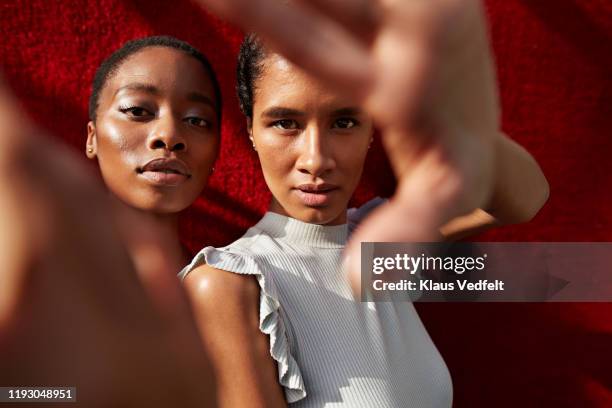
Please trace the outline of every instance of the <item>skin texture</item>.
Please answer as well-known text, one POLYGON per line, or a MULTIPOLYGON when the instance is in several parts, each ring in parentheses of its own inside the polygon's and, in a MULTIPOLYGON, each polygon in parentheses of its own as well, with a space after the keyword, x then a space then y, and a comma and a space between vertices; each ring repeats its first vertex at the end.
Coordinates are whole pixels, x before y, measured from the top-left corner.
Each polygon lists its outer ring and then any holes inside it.
POLYGON ((87 154, 89 158, 97 158, 104 181, 113 194, 126 204, 137 209, 162 214, 179 212, 189 206, 203 189, 217 155, 219 140, 219 133, 213 87, 200 62, 180 51, 166 47, 148 47, 132 55, 120 65, 117 71, 108 81, 101 93, 96 123, 88 123, 87 154), (141 170, 150 161, 157 158, 176 159, 183 163, 186 177, 180 177, 175 182, 161 183, 148 178, 141 170))
MULTIPOLYGON (((3 284, 0 300, 0 359, 3 363, 2 384, 77 384, 80 402, 88 406, 206 406, 215 402, 212 380, 189 325, 180 307, 169 307, 168 299, 181 295, 173 275, 162 265, 149 268, 145 287, 135 276, 125 251, 129 245, 113 225, 110 206, 77 160, 52 144, 33 137, 33 130, 14 108, 19 105, 0 88, 0 204, 3 228, 0 232, 0 248, 5 248, 0 275, 3 284), (150 392, 154 389, 174 390, 166 396, 150 392), (40 333, 45 333, 45 341, 40 343, 40 333)), ((518 186, 506 177, 494 177, 497 181, 474 185, 474 175, 488 166, 471 162, 475 152, 489 152, 497 147, 478 147, 477 137, 499 137, 492 77, 486 74, 491 67, 478 2, 458 1, 425 2, 385 1, 386 11, 377 18, 363 20, 371 3, 362 3, 364 13, 344 13, 351 0, 302 1, 316 7, 324 17, 309 11, 279 7, 271 0, 207 1, 233 19, 259 29, 294 61, 339 90, 355 96, 382 128, 384 141, 402 185, 392 203, 373 215, 355 239, 401 240, 432 235, 452 212, 460 213, 487 204, 486 193, 505 185, 520 191, 541 191, 527 213, 514 207, 512 214, 534 213, 546 199, 547 187, 540 173, 531 176, 532 184, 518 186), (415 208, 404 195, 421 198, 415 208), (418 228, 406 230, 407 221, 417 222, 418 228), (474 199, 473 206, 461 199, 465 195, 474 199), (480 116, 481 126, 471 120, 480 116), (333 41, 320 41, 322 35, 333 41)), ((191 273, 186 283, 197 307, 199 327, 210 328, 202 334, 206 350, 212 350, 213 371, 221 377, 219 390, 224 406, 282 406, 284 402, 267 348, 267 338, 256 329, 258 293, 257 282, 203 267, 191 273), (231 388, 233 374, 244 390, 231 388)), ((127 214, 132 223, 119 222, 125 228, 138 228, 139 221, 127 214)), ((163 232, 142 227, 151 238, 163 236, 163 232)), ((505 159, 512 157, 511 150, 502 149, 505 159)), ((529 161, 517 165, 533 170, 529 161)))
POLYGON ((147 272, 154 257, 163 257, 176 272, 189 262, 191 255, 181 246, 178 231, 178 213, 193 203, 206 184, 219 150, 219 126, 212 82, 199 61, 183 52, 169 47, 154 46, 145 48, 128 57, 109 78, 100 95, 96 122, 89 122, 87 128, 86 156, 98 162, 104 183, 112 194, 112 204, 120 223, 128 223, 132 219, 139 219, 139 223, 161 232, 154 238, 140 229, 120 229, 130 246, 129 251, 139 271, 147 272), (164 240, 161 253, 150 253, 147 240, 164 240), (151 160, 174 161, 160 164, 161 168, 149 168, 151 160), (164 169, 178 170, 183 174, 164 174, 164 169))
MULTIPOLYGON (((254 102, 254 119, 248 123, 249 131, 260 159, 265 179, 273 195, 269 210, 307 222, 332 225, 346 222, 346 206, 359 180, 372 134, 372 123, 347 100, 328 90, 315 79, 294 66, 278 55, 271 55, 265 59, 262 75, 257 81, 254 102), (329 195, 324 205, 305 205, 295 188, 306 183, 319 184, 327 183, 338 187, 329 195), (352 149, 345 149, 348 143, 352 149)), ((270 354, 269 338, 259 330, 259 287, 254 278, 241 276, 201 265, 186 276, 185 285, 196 311, 196 318, 218 382, 217 390, 220 407, 248 406, 253 407, 285 407, 286 403, 279 382, 276 364, 270 354)))
POLYGON ((340 96, 278 55, 272 55, 264 60, 264 75, 256 81, 254 97, 253 118, 249 123, 249 133, 258 155, 266 182, 273 195, 270 210, 305 222, 332 225, 346 223, 346 207, 359 181, 373 132, 372 121, 351 100, 340 96), (320 187, 324 189, 314 193, 307 190, 320 187))
POLYGON ((260 291, 255 278, 242 276, 202 265, 188 274, 184 283, 192 304, 205 349, 210 359, 217 385, 218 406, 222 408, 242 407, 265 408, 273 408, 286 407, 285 397, 279 382, 279 376, 276 364, 270 354, 269 337, 259 330, 259 313, 260 291))
MULTIPOLYGON (((508 185, 507 176, 496 177, 499 166, 495 163, 500 136, 500 112, 494 66, 488 41, 482 2, 474 0, 405 1, 401 0, 368 1, 364 0, 296 0, 279 6, 275 0, 199 0, 203 4, 246 29, 255 31, 275 50, 340 93, 352 96, 371 117, 381 131, 382 141, 398 181, 398 188, 389 203, 372 212, 354 234, 346 250, 347 267, 356 292, 360 292, 360 242, 365 241, 394 242, 421 242, 443 239, 439 229, 456 217, 464 217, 479 208, 487 208, 500 185, 508 185)), ((538 204, 529 208, 540 208, 548 194, 548 184, 536 165, 536 183, 538 204)), ((476 214, 475 222, 483 222, 476 214)), ((529 162, 528 170, 535 169, 529 162)))
MULTIPOLYGON (((346 264, 356 293, 360 292, 360 241, 428 241, 461 235, 504 222, 493 214, 501 214, 509 223, 530 219, 548 198, 548 185, 535 161, 500 132, 497 88, 481 3, 474 0, 408 1, 309 0, 279 3, 273 0, 199 0, 214 11, 247 29, 256 31, 273 49, 326 85, 360 106, 381 130, 384 146, 398 180, 398 189, 390 201, 373 212, 355 233, 347 250, 346 264)), ((273 97, 278 84, 270 81, 271 90, 264 85, 275 64, 266 64, 255 95, 254 118, 249 124, 252 140, 259 154, 266 180, 274 196, 270 210, 312 222, 332 224, 342 222, 346 204, 344 195, 330 208, 305 208, 292 201, 291 189, 301 176, 314 177, 324 169, 335 169, 331 160, 320 160, 317 171, 302 171, 300 157, 332 158, 332 142, 317 141, 308 120, 287 141, 275 133, 278 129, 260 121, 262 108, 258 105, 269 91, 273 97)), ((215 295, 215 288, 221 288, 236 276, 201 265, 186 280, 188 290, 198 306, 206 309, 206 296, 220 299, 212 308, 239 310, 221 321, 204 318, 197 320, 211 335, 203 334, 205 344, 213 344, 211 355, 230 353, 222 344, 218 328, 228 330, 226 337, 263 340, 253 323, 254 315, 247 308, 255 299, 215 295), (249 334, 237 328, 245 322, 251 328, 249 334)), ((239 343, 233 351, 241 357, 238 361, 212 357, 216 375, 230 378, 235 373, 244 373, 248 384, 258 384, 261 388, 241 388, 226 384, 218 389, 221 401, 277 406, 265 399, 267 395, 278 396, 278 382, 269 368, 253 371, 253 361, 272 362, 267 352, 239 343)), ((296 86, 292 92, 279 87, 281 95, 296 97, 291 102, 299 105, 309 100, 310 87, 296 86)), ((359 141, 352 153, 351 169, 360 173, 364 155, 359 141)), ((256 290, 254 281, 244 278, 235 283, 244 290, 256 290)), ((307 112, 318 112, 317 106, 306 105, 307 112)), ((353 187, 351 177, 342 181, 353 187)), ((279 85, 285 80, 279 72, 279 85)), ((315 87, 313 94, 324 88, 315 87)))
MULTIPOLYGON (((79 158, 52 139, 44 137, 17 108, 19 104, 0 82, 0 221, 1 225, 0 290, 0 384, 68 384, 78 388, 78 406, 97 407, 166 407, 170 406, 195 407, 216 406, 214 381, 187 302, 175 274, 161 258, 150 264, 146 281, 139 280, 130 260, 119 226, 145 231, 152 237, 159 237, 159 231, 130 218, 129 223, 117 224, 108 197, 79 158)), ((151 239, 145 243, 151 253, 159 252, 161 243, 151 239)))

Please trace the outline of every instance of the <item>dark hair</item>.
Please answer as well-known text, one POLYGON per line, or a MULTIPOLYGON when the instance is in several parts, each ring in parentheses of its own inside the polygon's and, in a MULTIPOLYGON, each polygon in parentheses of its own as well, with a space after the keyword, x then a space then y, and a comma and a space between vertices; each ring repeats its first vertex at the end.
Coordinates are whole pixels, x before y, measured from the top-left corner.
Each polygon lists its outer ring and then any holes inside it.
POLYGON ((215 101, 219 121, 221 117, 222 101, 220 87, 218 81, 210 63, 206 57, 194 47, 188 43, 170 36, 150 36, 143 38, 137 39, 126 42, 123 46, 115 51, 101 63, 96 72, 93 80, 92 89, 92 93, 89 100, 89 119, 95 122, 99 103, 100 94, 106 83, 116 72, 121 64, 130 56, 145 48, 158 46, 175 49, 183 52, 199 61, 203 66, 213 85, 215 101))
POLYGON ((262 72, 262 63, 265 57, 265 48, 259 38, 254 34, 247 34, 241 45, 238 57, 237 70, 237 91, 240 109, 247 118, 252 118, 253 114, 253 110, 255 82, 260 76, 262 72))

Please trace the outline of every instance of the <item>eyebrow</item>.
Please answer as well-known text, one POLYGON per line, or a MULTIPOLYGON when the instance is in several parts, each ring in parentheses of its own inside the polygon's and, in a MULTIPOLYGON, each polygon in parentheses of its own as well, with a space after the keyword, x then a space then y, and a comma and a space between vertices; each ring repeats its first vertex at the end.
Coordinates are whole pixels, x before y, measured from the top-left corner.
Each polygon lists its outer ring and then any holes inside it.
POLYGON ((281 119, 287 117, 305 116, 304 112, 294 109, 282 107, 272 107, 262 112, 261 117, 265 117, 273 119, 281 119))
MULTIPOLYGON (((265 117, 275 119, 281 119, 287 117, 305 116, 304 112, 294 109, 283 107, 272 107, 262 112, 261 117, 265 117)), ((357 107, 346 107, 335 110, 330 113, 331 116, 356 116, 362 114, 362 110, 357 107)))
POLYGON ((138 91, 147 93, 155 95, 159 95, 161 93, 159 89, 154 86, 150 84, 143 83, 139 83, 135 82, 136 83, 130 83, 126 85, 120 87, 115 91, 115 95, 119 94, 121 91, 128 90, 138 91))
MULTIPOLYGON (((115 95, 119 94, 121 91, 128 90, 144 92, 150 94, 157 96, 161 94, 161 92, 158 88, 153 85, 144 83, 137 83, 130 83, 121 87, 116 90, 115 95)), ((191 92, 187 94, 187 100, 204 104, 209 105, 216 110, 216 105, 211 98, 199 92, 191 92)))
POLYGON ((362 114, 362 109, 361 109, 357 107, 345 107, 347 108, 343 108, 335 110, 330 114, 333 116, 357 116, 361 114, 362 114))

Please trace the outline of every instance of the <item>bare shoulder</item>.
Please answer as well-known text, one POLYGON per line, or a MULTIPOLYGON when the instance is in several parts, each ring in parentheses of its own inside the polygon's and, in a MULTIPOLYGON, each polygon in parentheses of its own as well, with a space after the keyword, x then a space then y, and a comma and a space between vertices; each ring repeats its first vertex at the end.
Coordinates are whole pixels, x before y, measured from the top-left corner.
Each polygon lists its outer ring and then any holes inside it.
POLYGON ((256 316, 258 311, 260 289, 254 276, 235 273, 217 269, 205 264, 196 268, 185 277, 184 285, 193 305, 196 309, 197 314, 212 315, 213 321, 217 320, 221 322, 228 316, 242 318, 256 316))
POLYGON ((270 353, 269 337, 259 329, 259 315, 260 289, 255 277, 216 269, 208 265, 202 265, 190 272, 183 281, 192 305, 197 323, 204 346, 208 353, 218 385, 217 389, 219 402, 221 408, 241 406, 258 407, 286 407, 283 391, 278 381, 278 371, 275 362, 270 353))

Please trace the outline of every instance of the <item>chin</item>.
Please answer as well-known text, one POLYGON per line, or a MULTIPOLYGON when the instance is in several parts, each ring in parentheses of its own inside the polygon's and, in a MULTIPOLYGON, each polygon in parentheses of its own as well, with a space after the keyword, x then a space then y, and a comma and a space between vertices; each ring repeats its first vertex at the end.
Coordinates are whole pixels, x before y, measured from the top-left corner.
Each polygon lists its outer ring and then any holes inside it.
POLYGON ((301 217, 296 217, 301 221, 309 223, 321 225, 325 225, 333 223, 340 218, 340 212, 331 208, 308 208, 301 211, 301 217))
POLYGON ((186 203, 181 200, 173 200, 167 197, 157 197, 148 201, 139 203, 133 206, 143 211, 159 214, 172 214, 180 212, 187 208, 191 203, 186 203))
POLYGON ((176 214, 182 211, 188 207, 186 206, 160 206, 162 207, 158 207, 151 209, 151 212, 162 215, 176 214))

